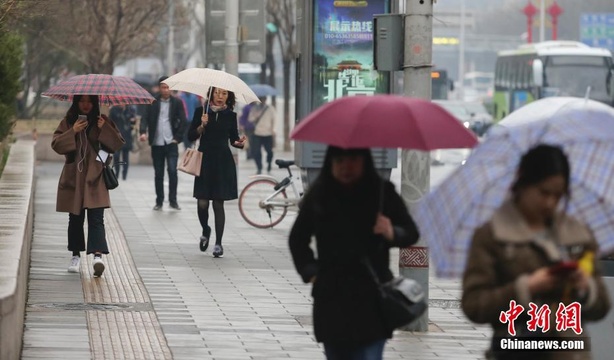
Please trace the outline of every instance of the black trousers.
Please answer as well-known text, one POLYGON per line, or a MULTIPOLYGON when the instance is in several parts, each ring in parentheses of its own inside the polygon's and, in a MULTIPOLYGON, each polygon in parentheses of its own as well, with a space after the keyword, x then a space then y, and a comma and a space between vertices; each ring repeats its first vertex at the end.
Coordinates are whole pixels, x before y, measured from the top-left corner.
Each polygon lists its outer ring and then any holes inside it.
POLYGON ((177 202, 177 195, 178 177, 177 173, 178 153, 178 146, 176 143, 173 143, 161 146, 151 146, 151 150, 155 176, 156 205, 162 205, 164 200, 164 175, 165 161, 169 178, 169 200, 172 204, 177 202))
POLYGON ((123 166, 122 170, 123 170, 121 175, 123 180, 126 180, 129 164, 129 160, 130 148, 127 146, 123 146, 119 151, 114 154, 113 159, 113 166, 116 174, 119 178, 120 174, 120 162, 123 162, 122 166, 123 166))
POLYGON ((273 140, 273 136, 262 136, 254 135, 252 141, 253 149, 252 156, 256 163, 257 168, 258 172, 262 172, 262 154, 261 149, 263 146, 267 155, 266 158, 268 166, 267 167, 267 171, 271 171, 271 164, 273 157, 273 152, 272 148, 273 140))
POLYGON ((83 209, 79 215, 69 213, 68 238, 68 251, 82 251, 86 250, 84 227, 85 216, 87 211, 88 227, 87 254, 96 253, 109 254, 104 225, 104 208, 94 208, 92 209, 83 209))

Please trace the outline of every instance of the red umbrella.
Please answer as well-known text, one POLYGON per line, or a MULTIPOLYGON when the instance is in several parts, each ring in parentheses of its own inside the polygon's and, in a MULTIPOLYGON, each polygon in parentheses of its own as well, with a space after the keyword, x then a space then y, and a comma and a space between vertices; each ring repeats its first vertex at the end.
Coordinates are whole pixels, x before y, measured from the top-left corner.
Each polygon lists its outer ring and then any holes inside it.
POLYGON ((99 101, 101 105, 143 104, 151 104, 155 99, 151 94, 131 79, 123 76, 116 76, 105 74, 89 74, 74 76, 50 88, 41 95, 63 101, 72 101, 73 95, 95 95, 99 96, 99 101))
POLYGON ((300 121, 291 134, 291 138, 295 140, 315 142, 346 148, 370 148, 374 147, 411 149, 427 151, 437 149, 474 147, 478 142, 476 136, 462 125, 455 117, 438 105, 426 100, 393 95, 375 95, 373 96, 350 96, 337 99, 322 106, 300 121))

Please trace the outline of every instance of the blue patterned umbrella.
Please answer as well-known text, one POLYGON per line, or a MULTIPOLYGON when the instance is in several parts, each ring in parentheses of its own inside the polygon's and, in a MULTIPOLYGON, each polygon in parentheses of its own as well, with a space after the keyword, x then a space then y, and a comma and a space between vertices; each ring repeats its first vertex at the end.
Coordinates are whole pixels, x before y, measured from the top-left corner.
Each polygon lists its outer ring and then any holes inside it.
POLYGON ((270 85, 266 84, 255 84, 250 86, 250 87, 258 97, 274 96, 278 95, 278 93, 276 89, 270 85))
POLYGON ((560 97, 542 99, 525 106, 511 114, 489 132, 486 138, 473 152, 465 164, 457 169, 443 182, 419 203, 415 216, 422 236, 429 244, 431 253, 438 276, 456 277, 462 274, 474 230, 487 221, 508 196, 521 156, 532 147, 542 143, 562 146, 569 159, 571 168, 571 197, 567 211, 590 227, 600 245, 600 252, 607 253, 614 250, 614 155, 614 109, 606 105, 590 100, 560 97))

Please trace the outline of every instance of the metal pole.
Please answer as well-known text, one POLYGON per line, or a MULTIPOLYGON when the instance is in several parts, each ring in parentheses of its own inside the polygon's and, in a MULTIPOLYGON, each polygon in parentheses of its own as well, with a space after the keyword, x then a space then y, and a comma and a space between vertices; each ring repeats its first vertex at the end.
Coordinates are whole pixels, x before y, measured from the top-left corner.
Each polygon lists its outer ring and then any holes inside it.
POLYGON ((545 0, 541 0, 540 3, 540 42, 546 41, 545 40, 545 29, 546 11, 545 0))
POLYGON ((458 86, 459 91, 458 98, 460 100, 464 100, 464 85, 465 63, 465 35, 466 15, 465 0, 461 0, 460 25, 459 53, 458 86))
MULTIPOLYGON (((239 0, 226 0, 226 4, 225 21, 226 25, 225 34, 226 45, 225 50, 225 71, 230 74, 238 76, 239 45, 238 40, 239 18, 239 0)), ((231 146, 230 149, 234 159, 236 167, 237 175, 239 174, 239 154, 237 149, 231 146)))
MULTIPOLYGON (((418 1, 414 0, 406 0, 406 5, 404 45, 404 94, 411 97, 427 99, 431 99, 432 35, 433 0, 418 1)), ((402 167, 401 194, 411 211, 419 199, 428 192, 430 184, 430 154, 426 152, 403 150, 401 158, 402 167)), ((416 245, 405 249, 401 249, 400 263, 400 274, 406 277, 413 278, 421 284, 428 299, 429 279, 429 268, 428 247, 424 241, 420 240, 416 245)), ((428 310, 421 317, 408 326, 406 330, 428 332, 428 310)))
POLYGON ((239 10, 239 0, 226 0, 226 6, 225 19, 226 25, 225 38, 226 42, 225 53, 225 71, 233 75, 238 75, 238 65, 239 51, 238 46, 239 10))
POLYGON ((169 0, 168 19, 168 37, 167 60, 167 76, 173 75, 175 66, 174 65, 174 24, 173 26, 174 20, 174 0, 169 0))

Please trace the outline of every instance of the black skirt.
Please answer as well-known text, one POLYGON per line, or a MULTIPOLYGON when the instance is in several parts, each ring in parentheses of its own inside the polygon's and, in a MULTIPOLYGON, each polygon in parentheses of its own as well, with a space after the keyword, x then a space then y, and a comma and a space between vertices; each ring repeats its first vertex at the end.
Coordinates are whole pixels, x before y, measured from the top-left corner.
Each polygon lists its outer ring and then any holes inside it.
MULTIPOLYGON (((236 165, 230 149, 229 144, 239 140, 236 114, 230 110, 216 112, 209 111, 209 122, 200 138, 199 151, 203 152, 200 177, 195 177, 193 196, 198 199, 215 200, 232 200, 238 198, 236 165)), ((191 125, 189 134, 194 139, 198 137, 196 130, 200 123, 200 119, 204 109, 200 107, 195 112, 193 121, 191 125)))
POLYGON ((233 156, 227 144, 220 146, 208 146, 201 150, 203 152, 200 176, 195 177, 193 196, 198 199, 217 200, 232 200, 238 198, 237 179, 236 165, 233 156))

